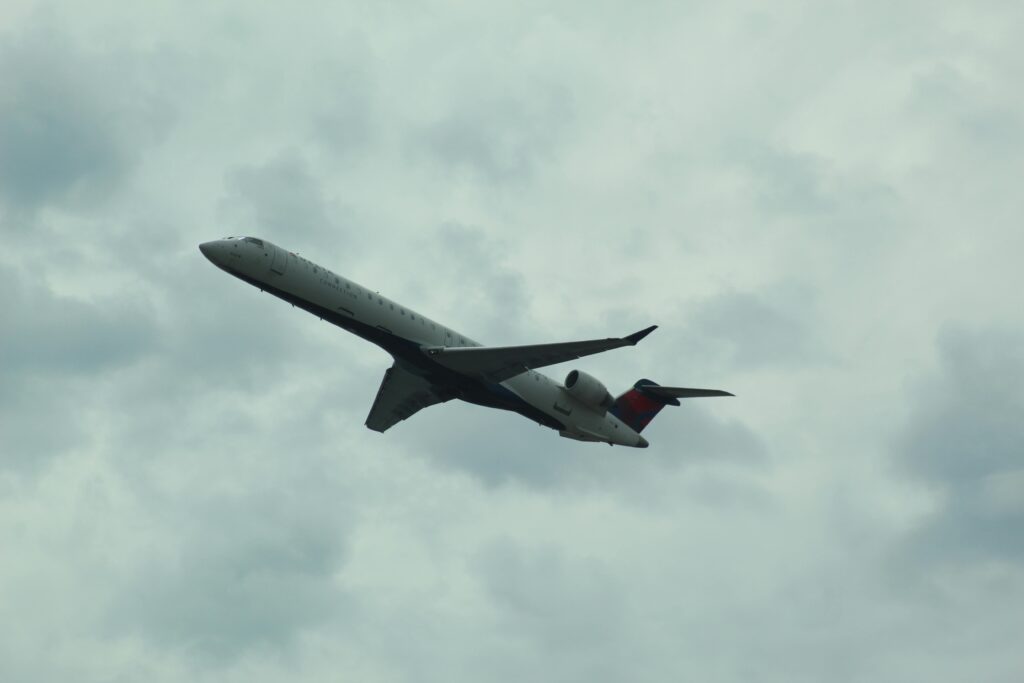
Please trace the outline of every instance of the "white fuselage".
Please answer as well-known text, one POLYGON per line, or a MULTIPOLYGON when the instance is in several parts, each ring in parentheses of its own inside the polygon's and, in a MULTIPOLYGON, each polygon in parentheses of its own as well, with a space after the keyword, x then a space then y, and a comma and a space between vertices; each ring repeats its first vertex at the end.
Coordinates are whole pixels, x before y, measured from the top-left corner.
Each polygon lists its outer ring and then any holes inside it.
MULTIPOLYGON (((479 343, 466 336, 300 256, 264 240, 239 237, 205 243, 201 248, 206 256, 222 269, 262 289, 299 305, 315 313, 320 311, 333 313, 338 325, 376 342, 373 336, 360 331, 371 330, 378 334, 390 335, 418 347, 478 347, 479 343)), ((550 417, 549 426, 556 422, 564 425, 559 434, 570 438, 631 446, 646 445, 646 441, 632 429, 608 412, 601 411, 579 401, 560 383, 537 371, 528 370, 499 384, 530 406, 550 417)))

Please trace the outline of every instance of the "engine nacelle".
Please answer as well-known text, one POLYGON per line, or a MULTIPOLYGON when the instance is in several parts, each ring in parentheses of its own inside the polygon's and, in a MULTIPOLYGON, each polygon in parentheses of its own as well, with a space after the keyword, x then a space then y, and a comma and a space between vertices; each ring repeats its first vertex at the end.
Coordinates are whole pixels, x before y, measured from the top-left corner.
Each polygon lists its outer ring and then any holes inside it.
POLYGON ((606 388, 600 381, 586 373, 578 370, 572 370, 566 377, 564 385, 569 394, 581 402, 604 413, 612 406, 614 400, 606 388))

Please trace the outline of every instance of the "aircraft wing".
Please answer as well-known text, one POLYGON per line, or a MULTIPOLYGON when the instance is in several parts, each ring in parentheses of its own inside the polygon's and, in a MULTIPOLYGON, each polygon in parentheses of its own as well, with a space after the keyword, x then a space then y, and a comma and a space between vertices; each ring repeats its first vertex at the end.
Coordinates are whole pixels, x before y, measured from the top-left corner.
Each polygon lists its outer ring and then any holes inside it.
POLYGON ((656 325, 621 338, 614 338, 521 346, 493 347, 427 347, 422 350, 441 365, 462 374, 485 378, 496 382, 500 382, 532 369, 544 367, 626 346, 633 346, 655 329, 656 325))
POLYGON ((399 422, 408 418, 423 408, 450 400, 453 396, 439 389, 423 378, 409 372, 396 364, 387 370, 365 424, 371 430, 383 432, 399 422))

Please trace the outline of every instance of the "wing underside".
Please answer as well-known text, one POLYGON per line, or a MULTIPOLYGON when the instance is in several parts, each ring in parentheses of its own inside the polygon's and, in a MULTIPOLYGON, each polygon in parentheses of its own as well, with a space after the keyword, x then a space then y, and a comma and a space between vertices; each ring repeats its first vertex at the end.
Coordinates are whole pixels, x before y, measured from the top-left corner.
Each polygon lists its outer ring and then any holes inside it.
POLYGON ((387 370, 372 407, 366 419, 366 426, 373 431, 383 432, 399 422, 408 418, 424 408, 450 400, 454 396, 396 364, 387 370))

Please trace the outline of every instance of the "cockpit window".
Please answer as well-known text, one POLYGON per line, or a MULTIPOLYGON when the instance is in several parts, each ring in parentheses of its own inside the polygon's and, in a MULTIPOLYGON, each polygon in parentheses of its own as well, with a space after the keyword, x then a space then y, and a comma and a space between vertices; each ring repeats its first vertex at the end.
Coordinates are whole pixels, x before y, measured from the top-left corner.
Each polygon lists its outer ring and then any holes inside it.
POLYGON ((246 242, 252 243, 256 245, 261 248, 263 248, 264 244, 262 240, 257 238, 249 237, 245 237, 244 240, 246 242))

